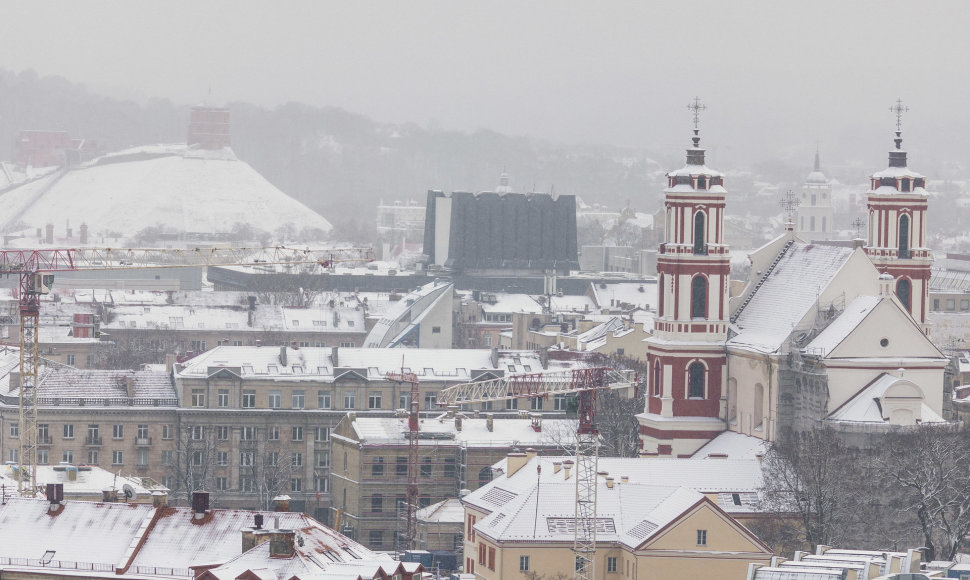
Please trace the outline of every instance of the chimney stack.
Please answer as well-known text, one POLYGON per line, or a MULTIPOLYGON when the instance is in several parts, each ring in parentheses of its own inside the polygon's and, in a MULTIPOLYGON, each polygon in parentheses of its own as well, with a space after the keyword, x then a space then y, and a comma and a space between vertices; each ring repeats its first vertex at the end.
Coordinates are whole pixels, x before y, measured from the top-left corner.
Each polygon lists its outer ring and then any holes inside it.
POLYGON ((463 416, 459 414, 456 414, 454 418, 454 423, 456 431, 461 432, 462 428, 463 416))
POLYGON ((574 460, 565 460, 563 463, 564 475, 564 479, 567 480, 570 478, 570 472, 574 464, 574 460))
POLYGON ((135 395, 134 390, 134 386, 135 370, 128 370, 128 371, 124 378, 127 396, 129 398, 134 398, 135 395))
POLYGON ((209 493, 206 491, 194 491, 192 497, 192 506, 194 513, 194 519, 202 519, 209 509, 209 493))
POLYGON ((63 483, 48 483, 46 486, 46 495, 49 502, 49 512, 55 512, 61 508, 61 504, 64 500, 63 487, 63 483))
POLYGON ((488 432, 494 432, 494 413, 486 413, 486 427, 488 432))
POLYGON ((164 491, 160 490, 155 490, 151 492, 152 501, 153 507, 158 508, 167 507, 168 497, 168 493, 164 491))
POLYGON ((279 360, 282 367, 287 367, 287 345, 281 345, 280 349, 280 353, 279 360))
POLYGON ((508 454, 507 459, 506 472, 506 476, 510 477, 525 465, 529 459, 526 453, 518 452, 513 452, 508 454))
POLYGON ((291 530, 284 530, 276 529, 271 533, 270 542, 270 557, 285 558, 292 557, 295 553, 295 531, 291 530))
POLYGON ((264 521, 264 516, 260 513, 256 513, 254 516, 254 529, 261 529, 264 521))
POLYGON ((609 489, 613 489, 615 484, 615 481, 613 477, 607 477, 606 480, 606 487, 609 489))
POLYGON ((291 496, 282 494, 273 498, 274 512, 289 512, 291 496))
POLYGON ((562 469, 563 465, 561 461, 555 461, 557 462, 553 462, 554 474, 558 474, 562 469))
POLYGON ((112 488, 105 488, 102 490, 103 496, 103 503, 114 503, 118 501, 118 493, 116 489, 112 488))

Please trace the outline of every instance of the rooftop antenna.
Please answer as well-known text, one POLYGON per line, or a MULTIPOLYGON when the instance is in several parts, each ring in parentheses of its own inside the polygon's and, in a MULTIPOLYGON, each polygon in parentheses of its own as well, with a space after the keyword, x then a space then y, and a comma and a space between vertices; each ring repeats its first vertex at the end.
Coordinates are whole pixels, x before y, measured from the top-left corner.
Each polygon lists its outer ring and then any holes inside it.
POLYGON ((794 215, 801 202, 796 195, 790 189, 782 198, 779 203, 782 207, 786 217, 785 222, 785 231, 794 231, 794 215))

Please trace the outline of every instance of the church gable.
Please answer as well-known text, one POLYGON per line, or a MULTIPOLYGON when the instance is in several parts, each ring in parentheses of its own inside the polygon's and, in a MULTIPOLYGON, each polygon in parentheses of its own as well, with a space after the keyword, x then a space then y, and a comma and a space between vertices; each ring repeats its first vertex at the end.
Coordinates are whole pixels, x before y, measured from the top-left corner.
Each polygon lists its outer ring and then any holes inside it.
POLYGON ((847 324, 840 325, 838 319, 815 339, 806 349, 810 354, 814 348, 823 350, 824 358, 932 358, 936 359, 943 358, 942 354, 920 330, 911 317, 891 298, 859 297, 850 304, 839 318, 848 317, 847 324), (866 312, 859 312, 864 306, 870 306, 866 312))

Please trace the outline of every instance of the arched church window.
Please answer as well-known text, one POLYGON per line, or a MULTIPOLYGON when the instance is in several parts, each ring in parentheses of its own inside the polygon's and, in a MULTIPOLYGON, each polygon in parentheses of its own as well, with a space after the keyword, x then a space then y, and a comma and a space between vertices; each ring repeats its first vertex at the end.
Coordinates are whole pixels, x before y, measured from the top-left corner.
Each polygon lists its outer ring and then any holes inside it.
POLYGON ((659 361, 655 361, 653 372, 653 393, 656 397, 661 395, 661 367, 659 361))
POLYGON ((908 311, 911 311, 911 282, 907 279, 904 278, 897 281, 896 288, 896 295, 899 300, 908 311))
POLYGON ((705 224, 706 221, 704 212, 699 211, 695 214, 694 223, 694 242, 693 253, 696 255, 706 255, 705 236, 706 231, 705 224))
POLYGON ((705 368, 703 364, 699 362, 693 362, 688 368, 688 398, 704 398, 705 368))
POLYGON ((904 214, 899 219, 898 238, 899 242, 898 257, 901 259, 910 259, 910 220, 909 216, 904 214))
POLYGON ((698 275, 692 279, 691 286, 691 318, 698 319, 702 319, 707 318, 707 309, 708 287, 707 280, 704 276, 698 275))

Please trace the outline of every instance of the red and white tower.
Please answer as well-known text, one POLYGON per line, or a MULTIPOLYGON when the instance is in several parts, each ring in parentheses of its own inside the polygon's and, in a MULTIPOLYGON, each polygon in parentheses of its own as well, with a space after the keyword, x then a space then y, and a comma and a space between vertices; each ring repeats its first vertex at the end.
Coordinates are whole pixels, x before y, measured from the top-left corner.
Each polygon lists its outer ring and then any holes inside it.
POLYGON ((895 149, 889 152, 889 168, 871 175, 870 188, 867 193, 869 218, 868 240, 865 251, 880 272, 889 274, 893 277, 896 296, 925 332, 928 332, 927 321, 928 302, 932 257, 926 245, 926 217, 928 202, 924 176, 907 168, 907 153, 901 149, 901 115, 909 109, 903 106, 901 99, 890 109, 896 113, 895 149))
POLYGON ((699 114, 705 107, 697 99, 689 106, 694 116, 693 146, 687 150, 686 166, 667 174, 665 238, 658 251, 658 313, 653 336, 646 341, 649 373, 646 411, 638 416, 642 453, 678 456, 691 454, 727 427, 721 418, 726 379, 726 342, 729 320, 728 301, 729 259, 728 246, 724 244, 724 215, 726 191, 723 186, 723 174, 705 166, 705 151, 701 149, 698 126, 699 114))

